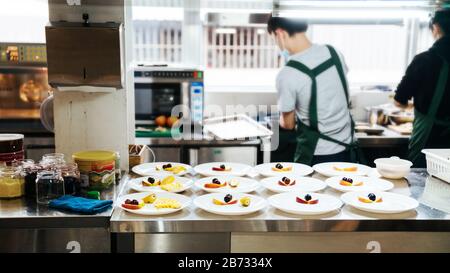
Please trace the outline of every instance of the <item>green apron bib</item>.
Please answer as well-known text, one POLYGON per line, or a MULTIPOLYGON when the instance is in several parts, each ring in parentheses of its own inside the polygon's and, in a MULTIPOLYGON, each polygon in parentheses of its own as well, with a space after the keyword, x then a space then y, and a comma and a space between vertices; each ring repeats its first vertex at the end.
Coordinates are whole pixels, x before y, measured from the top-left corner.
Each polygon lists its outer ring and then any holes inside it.
POLYGON ((349 108, 349 97, 348 88, 341 62, 336 52, 333 47, 327 45, 331 55, 331 58, 319 65, 314 69, 310 69, 300 62, 292 60, 289 61, 286 65, 298 70, 310 77, 312 82, 311 91, 311 97, 309 105, 309 115, 310 125, 308 126, 299 120, 297 122, 297 134, 296 138, 297 144, 294 160, 296 162, 311 165, 316 147, 319 139, 321 139, 335 143, 345 147, 345 149, 350 152, 351 162, 364 161, 362 153, 360 151, 358 143, 354 139, 354 130, 355 124, 350 114, 352 139, 350 144, 344 143, 319 132, 318 125, 317 100, 317 76, 334 66, 335 66, 338 72, 341 83, 344 89, 346 98, 348 103, 347 107, 349 108))
POLYGON ((421 152, 423 148, 424 150, 434 124, 449 128, 443 134, 442 136, 448 139, 450 146, 450 122, 436 118, 436 115, 441 103, 444 94, 448 79, 449 71, 449 64, 444 58, 440 56, 443 61, 443 65, 441 69, 434 95, 427 114, 423 114, 415 109, 415 117, 413 125, 413 130, 409 145, 409 153, 408 158, 416 167, 420 162, 421 152))

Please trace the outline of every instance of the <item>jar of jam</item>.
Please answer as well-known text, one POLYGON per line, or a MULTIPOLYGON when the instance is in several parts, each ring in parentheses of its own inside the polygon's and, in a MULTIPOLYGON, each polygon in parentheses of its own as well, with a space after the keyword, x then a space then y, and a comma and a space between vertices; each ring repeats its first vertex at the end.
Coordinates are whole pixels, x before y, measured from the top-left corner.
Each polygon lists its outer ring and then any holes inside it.
POLYGON ((22 197, 24 194, 24 178, 21 173, 20 168, 15 166, 6 166, 5 168, 3 165, 0 169, 0 197, 5 199, 22 197))
POLYGON ((51 201, 60 197, 64 195, 65 193, 64 185, 64 181, 60 171, 56 170, 42 170, 37 173, 36 188, 36 199, 38 204, 48 205, 51 201))
POLYGON ((58 165, 58 167, 61 172, 64 181, 65 193, 67 195, 75 195, 79 196, 81 193, 81 186, 80 173, 78 169, 78 165, 75 163, 64 163, 66 164, 58 165))
POLYGON ((25 197, 31 199, 35 199, 36 197, 36 185, 37 173, 42 170, 42 166, 39 164, 31 160, 25 160, 22 164, 22 172, 24 177, 25 185, 25 197))

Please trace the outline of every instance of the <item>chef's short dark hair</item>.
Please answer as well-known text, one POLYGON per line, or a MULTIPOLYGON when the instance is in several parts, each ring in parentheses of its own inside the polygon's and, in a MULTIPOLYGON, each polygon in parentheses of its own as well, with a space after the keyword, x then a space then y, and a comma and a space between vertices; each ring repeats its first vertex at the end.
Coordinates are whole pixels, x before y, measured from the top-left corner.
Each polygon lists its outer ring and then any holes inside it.
POLYGON ((446 8, 448 9, 444 9, 436 11, 434 15, 431 19, 430 25, 438 24, 444 34, 445 35, 450 35, 450 8, 446 8))
POLYGON ((306 32, 308 28, 308 24, 305 20, 289 18, 279 17, 275 17, 271 15, 268 21, 267 25, 267 29, 269 33, 270 34, 274 33, 276 29, 280 28, 281 29, 286 31, 291 36, 297 33, 299 33, 306 32))

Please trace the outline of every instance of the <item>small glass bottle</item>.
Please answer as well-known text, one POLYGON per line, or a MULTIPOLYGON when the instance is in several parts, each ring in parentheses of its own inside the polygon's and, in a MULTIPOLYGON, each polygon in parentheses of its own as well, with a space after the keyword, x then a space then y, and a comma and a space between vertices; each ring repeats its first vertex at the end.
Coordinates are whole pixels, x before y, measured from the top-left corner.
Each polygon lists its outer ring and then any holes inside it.
POLYGON ((0 198, 4 198, 6 199, 22 197, 24 194, 24 178, 21 173, 19 167, 13 166, 0 167, 0 198))
POLYGON ((81 193, 81 185, 80 174, 77 163, 65 163, 67 164, 60 165, 58 166, 61 171, 62 176, 64 181, 65 194, 68 195, 74 195, 79 196, 81 193))
POLYGON ((64 195, 65 193, 64 185, 64 181, 62 177, 61 172, 57 170, 43 170, 37 173, 36 186, 36 199, 38 204, 48 205, 51 201, 60 197, 64 195))

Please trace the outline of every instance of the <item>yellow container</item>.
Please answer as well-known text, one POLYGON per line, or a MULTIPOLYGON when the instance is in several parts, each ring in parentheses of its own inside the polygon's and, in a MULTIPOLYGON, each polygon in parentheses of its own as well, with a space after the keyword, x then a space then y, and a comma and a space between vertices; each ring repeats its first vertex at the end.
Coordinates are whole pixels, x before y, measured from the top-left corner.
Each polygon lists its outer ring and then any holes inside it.
POLYGON ((77 163, 80 172, 80 176, 82 187, 89 188, 93 190, 101 190, 109 188, 114 183, 115 179, 115 165, 116 155, 114 151, 96 150, 91 150, 89 151, 81 151, 73 154, 72 157, 75 163, 77 163))

